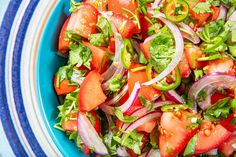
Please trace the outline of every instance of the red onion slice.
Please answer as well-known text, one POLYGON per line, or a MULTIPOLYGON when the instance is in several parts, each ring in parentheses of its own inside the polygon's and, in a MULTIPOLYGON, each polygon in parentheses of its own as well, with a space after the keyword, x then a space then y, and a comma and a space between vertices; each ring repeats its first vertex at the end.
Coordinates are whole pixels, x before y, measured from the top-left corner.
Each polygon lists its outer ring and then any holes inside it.
POLYGON ((175 90, 170 90, 172 91, 165 92, 164 94, 167 99, 175 102, 179 104, 183 104, 186 103, 181 97, 175 90))
POLYGON ((87 146, 94 149, 95 152, 99 154, 104 155, 108 154, 108 151, 106 147, 102 141, 102 139, 101 139, 96 131, 90 121, 84 113, 79 112, 78 117, 78 133, 81 138, 81 139, 85 144, 87 146))
POLYGON ((236 150, 236 143, 235 143, 231 145, 233 146, 232 147, 236 150))
POLYGON ((209 74, 203 77, 192 85, 188 93, 188 97, 193 99, 195 104, 194 109, 196 112, 196 104, 198 104, 200 108, 201 108, 204 110, 208 108, 211 104, 212 103, 205 104, 207 103, 200 103, 199 105, 198 99, 198 95, 203 89, 206 93, 205 89, 206 90, 209 88, 214 88, 210 91, 213 92, 213 89, 221 88, 228 89, 228 88, 235 89, 236 87, 236 76, 222 73, 212 73, 214 74, 209 74))
MULTIPOLYGON (((145 123, 153 119, 156 119, 161 117, 162 113, 160 112, 152 112, 148 114, 147 114, 144 116, 140 118, 134 122, 129 125, 125 130, 126 131, 132 131, 134 130, 145 123)), ((123 139, 125 135, 123 133, 122 137, 123 139)))
POLYGON ((200 39, 199 37, 193 29, 188 25, 182 22, 178 24, 183 30, 181 31, 184 32, 183 37, 189 40, 195 44, 199 44, 200 43, 200 39))
POLYGON ((230 17, 229 16, 228 21, 230 21, 234 22, 234 24, 231 28, 231 30, 236 29, 236 11, 234 11, 230 17))
POLYGON ((121 62, 121 49, 123 41, 122 36, 118 33, 113 31, 115 40, 115 45, 116 49, 115 47, 116 50, 113 62, 111 66, 102 74, 102 76, 104 80, 105 81, 109 79, 113 76, 117 69, 119 67, 123 66, 121 62))
POLYGON ((218 149, 213 149, 205 153, 208 155, 210 155, 214 156, 218 154, 218 149))
POLYGON ((155 9, 161 4, 162 0, 155 0, 153 4, 152 5, 152 9, 154 10, 155 9))
POLYGON ((217 20, 221 19, 226 20, 227 14, 227 8, 223 5, 221 5, 220 8, 219 16, 218 16, 217 20))
POLYGON ((171 22, 164 18, 159 16, 160 15, 156 16, 154 15, 153 17, 159 18, 162 22, 166 24, 172 32, 174 36, 175 42, 176 51, 174 55, 173 56, 172 60, 164 71, 163 71, 153 79, 147 82, 143 83, 143 85, 147 85, 147 86, 155 83, 163 79, 164 78, 174 70, 177 65, 178 65, 182 58, 184 51, 184 43, 183 38, 180 31, 176 25, 175 25, 171 22))
MULTIPOLYGON (((139 92, 141 87, 139 82, 136 82, 133 89, 132 93, 131 93, 129 98, 128 99, 125 103, 118 107, 117 108, 121 110, 123 113, 127 111, 135 102, 138 97, 139 92)), ((110 106, 102 104, 103 105, 101 105, 98 107, 106 113, 111 115, 115 115, 114 114, 115 107, 110 106)))
POLYGON ((124 147, 119 147, 117 150, 117 155, 120 157, 129 157, 130 156, 126 150, 126 148, 124 147))
POLYGON ((146 157, 161 157, 159 150, 155 149, 151 149, 147 155, 146 157))
MULTIPOLYGON (((130 116, 136 116, 141 117, 147 114, 150 109, 149 107, 142 107, 144 108, 140 108, 134 111, 130 116)), ((156 102, 153 107, 154 110, 158 108, 158 107, 162 107, 164 105, 168 105, 175 104, 171 101, 159 101, 161 102, 156 102)), ((125 130, 126 130, 129 125, 130 124, 125 124, 125 122, 122 126, 122 129, 125 130)))

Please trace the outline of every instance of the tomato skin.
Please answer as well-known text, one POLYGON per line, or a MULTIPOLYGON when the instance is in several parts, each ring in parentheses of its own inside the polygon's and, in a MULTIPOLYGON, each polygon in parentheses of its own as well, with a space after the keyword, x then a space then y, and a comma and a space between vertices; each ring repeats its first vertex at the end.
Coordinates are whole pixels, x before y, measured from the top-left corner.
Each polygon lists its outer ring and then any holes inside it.
POLYGON ((159 143, 160 153, 162 157, 172 157, 176 155, 182 151, 185 147, 191 138, 193 137, 197 130, 187 129, 187 126, 192 123, 191 118, 187 118, 188 116, 192 116, 196 115, 187 111, 179 111, 180 115, 175 112, 164 112, 162 115, 160 123, 161 129, 159 139, 159 143))
POLYGON ((91 152, 91 148, 90 150, 89 147, 84 144, 83 144, 80 150, 86 155, 90 155, 92 151, 91 152))
POLYGON ((213 10, 212 20, 216 21, 218 17, 220 12, 220 8, 215 6, 211 6, 212 12, 213 10))
MULTIPOLYGON (((74 132, 72 131, 77 131, 77 120, 69 120, 65 119, 62 123, 62 127, 65 131, 74 132)), ((73 115, 69 114, 68 116, 70 117, 71 116, 73 118, 77 118, 78 117, 78 113, 74 113, 73 115)))
POLYGON ((105 50, 108 48, 102 47, 97 47, 92 45, 88 42, 83 41, 83 44, 88 47, 90 48, 88 49, 90 49, 92 53, 91 68, 92 70, 96 70, 100 72, 98 73, 103 73, 105 71, 108 64, 109 59, 107 58, 105 50))
POLYGON ((76 86, 72 86, 68 85, 71 83, 67 80, 66 79, 60 82, 59 87, 56 86, 58 77, 56 75, 54 78, 54 88, 58 96, 59 95, 65 95, 72 92, 76 90, 77 88, 76 86))
POLYGON ((83 3, 83 5, 81 5, 77 12, 72 13, 67 28, 67 30, 71 30, 75 32, 77 34, 85 38, 89 38, 87 37, 89 36, 87 35, 96 33, 96 26, 98 18, 98 13, 97 9, 93 6, 89 4, 83 3))
POLYGON ((109 46, 108 47, 113 54, 115 54, 115 41, 114 37, 110 37, 112 38, 109 38, 109 46))
POLYGON ((223 143, 219 146, 219 150, 227 157, 228 157, 234 153, 232 152, 235 152, 236 150, 232 147, 233 146, 231 145, 236 143, 236 135, 233 135, 231 136, 223 143))
POLYGON ((137 131, 142 132, 151 133, 154 128, 155 128, 157 124, 157 120, 155 119, 153 119, 149 121, 142 125, 137 128, 137 131))
MULTIPOLYGON (((145 70, 141 70, 136 72, 131 72, 133 71, 129 70, 128 75, 128 90, 130 95, 134 87, 134 85, 138 80, 140 84, 148 81, 145 70)), ((161 92, 150 86, 143 86, 141 85, 140 93, 144 98, 150 101, 154 101, 155 100, 159 97, 161 92)), ((142 66, 141 64, 136 63, 132 63, 131 68, 131 69, 136 68, 142 66)))
POLYGON ((64 23, 60 32, 58 44, 58 51, 62 52, 60 53, 64 53, 68 52, 69 48, 68 48, 70 44, 70 41, 66 41, 64 40, 65 38, 65 33, 67 29, 68 24, 70 19, 70 16, 69 16, 64 23))
POLYGON ((220 72, 229 74, 234 75, 236 75, 236 69, 235 62, 230 58, 226 57, 224 58, 218 59, 210 61, 209 60, 207 64, 204 68, 205 71, 207 71, 207 73, 211 73, 220 72))
POLYGON ((186 45, 184 49, 184 52, 190 68, 193 69, 197 69, 195 68, 201 69, 203 66, 203 62, 201 62, 197 61, 197 59, 202 57, 203 54, 199 47, 194 45, 186 45))
POLYGON ((226 119, 220 121, 220 124, 224 127, 231 132, 235 131, 236 129, 236 125, 231 125, 230 123, 233 118, 235 118, 234 114, 230 114, 226 119))
POLYGON ((220 124, 216 125, 215 125, 210 122, 205 120, 202 124, 201 127, 200 131, 199 131, 197 139, 195 148, 195 152, 194 155, 198 155, 204 153, 205 153, 215 148, 216 148, 231 136, 232 133, 227 130, 222 126, 220 124), (210 130, 210 135, 206 135, 205 132, 205 130, 210 130))
POLYGON ((148 33, 148 30, 151 25, 151 23, 146 20, 142 14, 140 18, 140 20, 143 22, 140 23, 141 27, 141 32, 142 38, 143 40, 147 38, 148 36, 147 31, 148 33))
POLYGON ((86 77, 82 83, 81 86, 79 94, 79 107, 80 111, 84 112, 88 112, 94 109, 101 104, 104 103, 107 97, 106 96, 103 92, 101 85, 102 79, 101 75, 96 71, 91 71, 86 77))
POLYGON ((180 70, 181 76, 183 78, 188 78, 191 73, 191 70, 189 66, 188 61, 185 54, 184 54, 182 59, 179 63, 178 66, 180 70))
POLYGON ((133 21, 122 15, 117 13, 115 13, 114 15, 113 13, 112 19, 111 17, 112 22, 116 27, 118 31, 122 36, 124 38, 130 38, 134 35, 136 30, 136 26, 133 21))
POLYGON ((150 50, 149 49, 151 45, 151 41, 157 36, 155 35, 153 35, 151 36, 147 38, 146 38, 144 42, 140 44, 140 47, 146 59, 149 59, 151 55, 150 50))
MULTIPOLYGON (((108 10, 110 11, 114 11, 112 12, 120 14, 128 18, 129 19, 130 19, 134 16, 130 13, 129 13, 122 8, 124 8, 130 11, 137 16, 139 22, 140 20, 140 13, 137 11, 138 5, 135 1, 131 0, 108 0, 108 10)), ((135 28, 134 33, 137 34, 135 33, 140 33, 141 29, 135 24, 135 28)))

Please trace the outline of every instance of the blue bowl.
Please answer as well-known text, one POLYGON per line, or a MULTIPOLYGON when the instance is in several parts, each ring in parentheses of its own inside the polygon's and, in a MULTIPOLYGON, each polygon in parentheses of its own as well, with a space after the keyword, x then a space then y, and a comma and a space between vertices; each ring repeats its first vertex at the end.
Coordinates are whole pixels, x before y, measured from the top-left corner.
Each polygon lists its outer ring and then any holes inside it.
POLYGON ((52 127, 59 121, 57 119, 58 111, 57 107, 59 103, 53 87, 53 77, 58 68, 66 64, 66 59, 59 56, 57 54, 58 37, 59 37, 60 30, 66 18, 70 14, 69 9, 70 5, 68 0, 60 0, 57 4, 50 15, 49 19, 47 22, 40 42, 38 55, 37 58, 37 63, 36 74, 37 82, 36 86, 39 98, 40 105, 45 124, 52 139, 58 148, 61 152, 63 156, 85 156, 78 149, 74 142, 70 141, 66 135, 62 132, 52 127))

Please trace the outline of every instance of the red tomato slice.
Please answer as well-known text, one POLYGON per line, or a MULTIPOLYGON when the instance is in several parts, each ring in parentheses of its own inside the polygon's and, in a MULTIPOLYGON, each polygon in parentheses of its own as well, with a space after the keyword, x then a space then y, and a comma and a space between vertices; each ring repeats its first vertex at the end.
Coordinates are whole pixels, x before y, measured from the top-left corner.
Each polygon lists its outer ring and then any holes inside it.
POLYGON ((85 38, 89 38, 87 37, 89 36, 87 35, 96 33, 96 26, 98 18, 98 12, 95 7, 89 4, 84 3, 84 4, 79 7, 78 11, 71 14, 71 17, 68 24, 67 29, 67 30, 71 30, 78 34, 79 35, 85 38))
POLYGON ((110 37, 112 38, 109 38, 109 46, 108 47, 111 51, 111 53, 112 51, 114 55, 115 53, 115 41, 114 37, 110 37))
POLYGON ((197 13, 199 14, 196 13, 192 10, 190 10, 190 17, 195 20, 197 21, 196 26, 197 27, 201 27, 205 25, 209 20, 210 16, 211 18, 211 13, 207 12, 203 13, 197 13))
MULTIPOLYGON (((131 93, 134 87, 134 85, 138 80, 140 84, 141 84, 148 81, 145 70, 138 71, 136 72, 132 72, 130 69, 128 72, 128 88, 129 94, 131 93)), ((150 86, 141 86, 140 93, 144 98, 150 101, 153 101, 160 96, 161 92, 150 86)), ((131 68, 131 69, 136 68, 142 66, 141 64, 136 63, 132 63, 131 68)))
POLYGON ((190 68, 193 69, 197 69, 195 68, 201 69, 203 66, 203 62, 196 61, 198 60, 196 59, 201 58, 203 53, 202 52, 198 46, 192 45, 186 45, 184 51, 185 49, 185 55, 188 62, 190 68))
MULTIPOLYGON (((90 51, 91 49, 92 55, 91 68, 92 70, 96 70, 100 72, 98 73, 103 73, 105 71, 108 64, 109 59, 108 58, 106 55, 106 51, 104 51, 108 48, 102 47, 97 47, 92 45, 88 42, 83 41, 83 44, 88 47, 89 47, 90 51)), ((107 51, 108 53, 108 50, 107 51)))
MULTIPOLYGON (((69 120, 65 119, 62 124, 62 128, 65 130, 70 132, 77 131, 77 120, 69 120)), ((76 112, 75 114, 71 116, 71 118, 77 118, 78 114, 76 112)), ((70 114, 68 115, 70 118, 70 114)))
POLYGON ((235 114, 230 114, 229 117, 224 120, 222 120, 221 119, 220 124, 228 130, 232 132, 236 130, 236 125, 231 125, 230 123, 233 118, 236 118, 234 115, 235 114))
POLYGON ((146 59, 149 59, 151 55, 149 49, 151 45, 151 41, 155 38, 155 35, 154 35, 152 36, 151 36, 147 38, 146 38, 144 42, 140 44, 141 49, 146 59))
POLYGON ((103 92, 102 88, 101 87, 102 78, 100 74, 96 71, 91 71, 86 77, 81 85, 81 87, 79 93, 79 107, 80 111, 84 112, 88 112, 94 109, 100 105, 100 104, 104 103, 107 97, 106 96, 103 92))
POLYGON ((155 128, 157 124, 157 120, 155 119, 153 119, 149 121, 142 125, 137 128, 137 131, 142 132, 151 133, 154 128, 155 128))
POLYGON ((134 22, 126 17, 120 14, 116 13, 115 15, 114 13, 111 19, 113 24, 115 25, 119 32, 122 36, 124 38, 130 38, 134 35, 136 30, 136 26, 134 22))
POLYGON ((65 34, 70 18, 69 16, 66 21, 64 23, 60 32, 58 44, 58 49, 61 53, 65 53, 68 52, 69 48, 68 49, 70 42, 68 41, 63 40, 65 39, 65 34))
POLYGON ((218 17, 220 12, 220 8, 215 6, 212 6, 211 9, 213 11, 212 20, 215 20, 213 21, 217 20, 218 17))
POLYGON ((78 88, 75 86, 68 85, 71 83, 67 80, 64 80, 60 82, 59 87, 56 86, 57 81, 58 77, 56 75, 54 78, 54 88, 58 96, 59 95, 65 95, 72 92, 76 90, 78 88))
POLYGON ((227 130, 222 126, 220 124, 216 125, 210 123, 212 122, 206 121, 205 120, 202 124, 199 132, 198 135, 195 148, 195 152, 194 155, 197 155, 208 152, 209 151, 216 148, 226 140, 229 138, 232 133, 227 130))
POLYGON ((188 61, 185 54, 184 54, 182 59, 179 63, 178 66, 180 70, 181 76, 183 78, 188 78, 191 73, 191 70, 189 66, 188 61))
POLYGON ((86 155, 92 154, 91 153, 91 149, 89 149, 89 147, 84 144, 83 144, 80 150, 86 155))
POLYGON ((118 13, 123 15, 129 18, 133 16, 133 15, 129 13, 123 9, 121 8, 124 8, 130 11, 135 14, 138 7, 137 3, 135 1, 131 0, 108 0, 108 9, 109 11, 113 11, 114 13, 118 13))
MULTIPOLYGON (((134 0, 108 0, 108 10, 110 11, 114 11, 112 12, 120 14, 128 18, 129 19, 130 19, 134 16, 133 15, 125 10, 123 9, 127 9, 128 10, 137 16, 139 21, 140 21, 140 13, 137 11, 138 5, 134 0)), ((135 27, 135 31, 134 29, 135 34, 138 33, 140 33, 141 29, 140 30, 136 24, 135 27)))
POLYGON ((142 22, 140 23, 141 25, 141 30, 142 38, 143 40, 147 38, 148 37, 148 33, 147 35, 148 30, 151 25, 151 23, 146 20, 142 14, 140 18, 142 22))
POLYGON ((236 67, 234 61, 230 58, 226 57, 224 58, 213 60, 208 62, 207 64, 204 68, 207 72, 208 73, 212 73, 219 72, 226 73, 234 75, 236 74, 236 67))
POLYGON ((232 144, 236 144, 236 135, 233 135, 231 136, 223 143, 219 146, 219 150, 227 157, 228 157, 233 154, 234 151, 235 153, 236 149, 232 147, 232 144))
POLYGON ((160 153, 162 157, 173 157, 182 151, 185 147, 189 141, 194 135, 196 132, 196 130, 188 129, 187 128, 188 125, 191 124, 191 118, 187 118, 190 116, 194 116, 195 114, 185 111, 181 111, 177 112, 164 112, 162 115, 160 123, 161 129, 159 139, 159 143, 160 153))

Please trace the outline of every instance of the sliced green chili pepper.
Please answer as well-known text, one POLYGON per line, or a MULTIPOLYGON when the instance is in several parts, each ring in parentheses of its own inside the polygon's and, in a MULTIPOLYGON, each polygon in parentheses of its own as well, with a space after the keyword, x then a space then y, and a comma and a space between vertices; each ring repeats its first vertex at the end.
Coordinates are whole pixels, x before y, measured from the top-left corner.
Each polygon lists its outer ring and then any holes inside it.
POLYGON ((133 45, 131 41, 132 40, 126 39, 124 39, 123 42, 123 47, 121 51, 121 61, 123 65, 126 69, 130 69, 129 68, 131 65, 132 56, 134 53, 133 45))
POLYGON ((166 6, 165 11, 165 15, 167 19, 175 23, 181 22, 182 21, 186 18, 188 17, 190 8, 189 7, 188 3, 184 0, 172 0, 174 1, 169 1, 166 6))
MULTIPOLYGON (((163 91, 168 91, 176 88, 180 85, 181 81, 181 76, 180 71, 178 67, 176 67, 175 70, 175 82, 174 82, 170 84, 165 84, 157 83, 152 85, 155 89, 163 91)), ((150 80, 152 79, 152 66, 149 64, 148 63, 146 70, 147 79, 150 80)))
POLYGON ((165 105, 161 107, 161 111, 163 112, 167 112, 176 111, 185 110, 189 108, 189 106, 187 105, 165 105))

